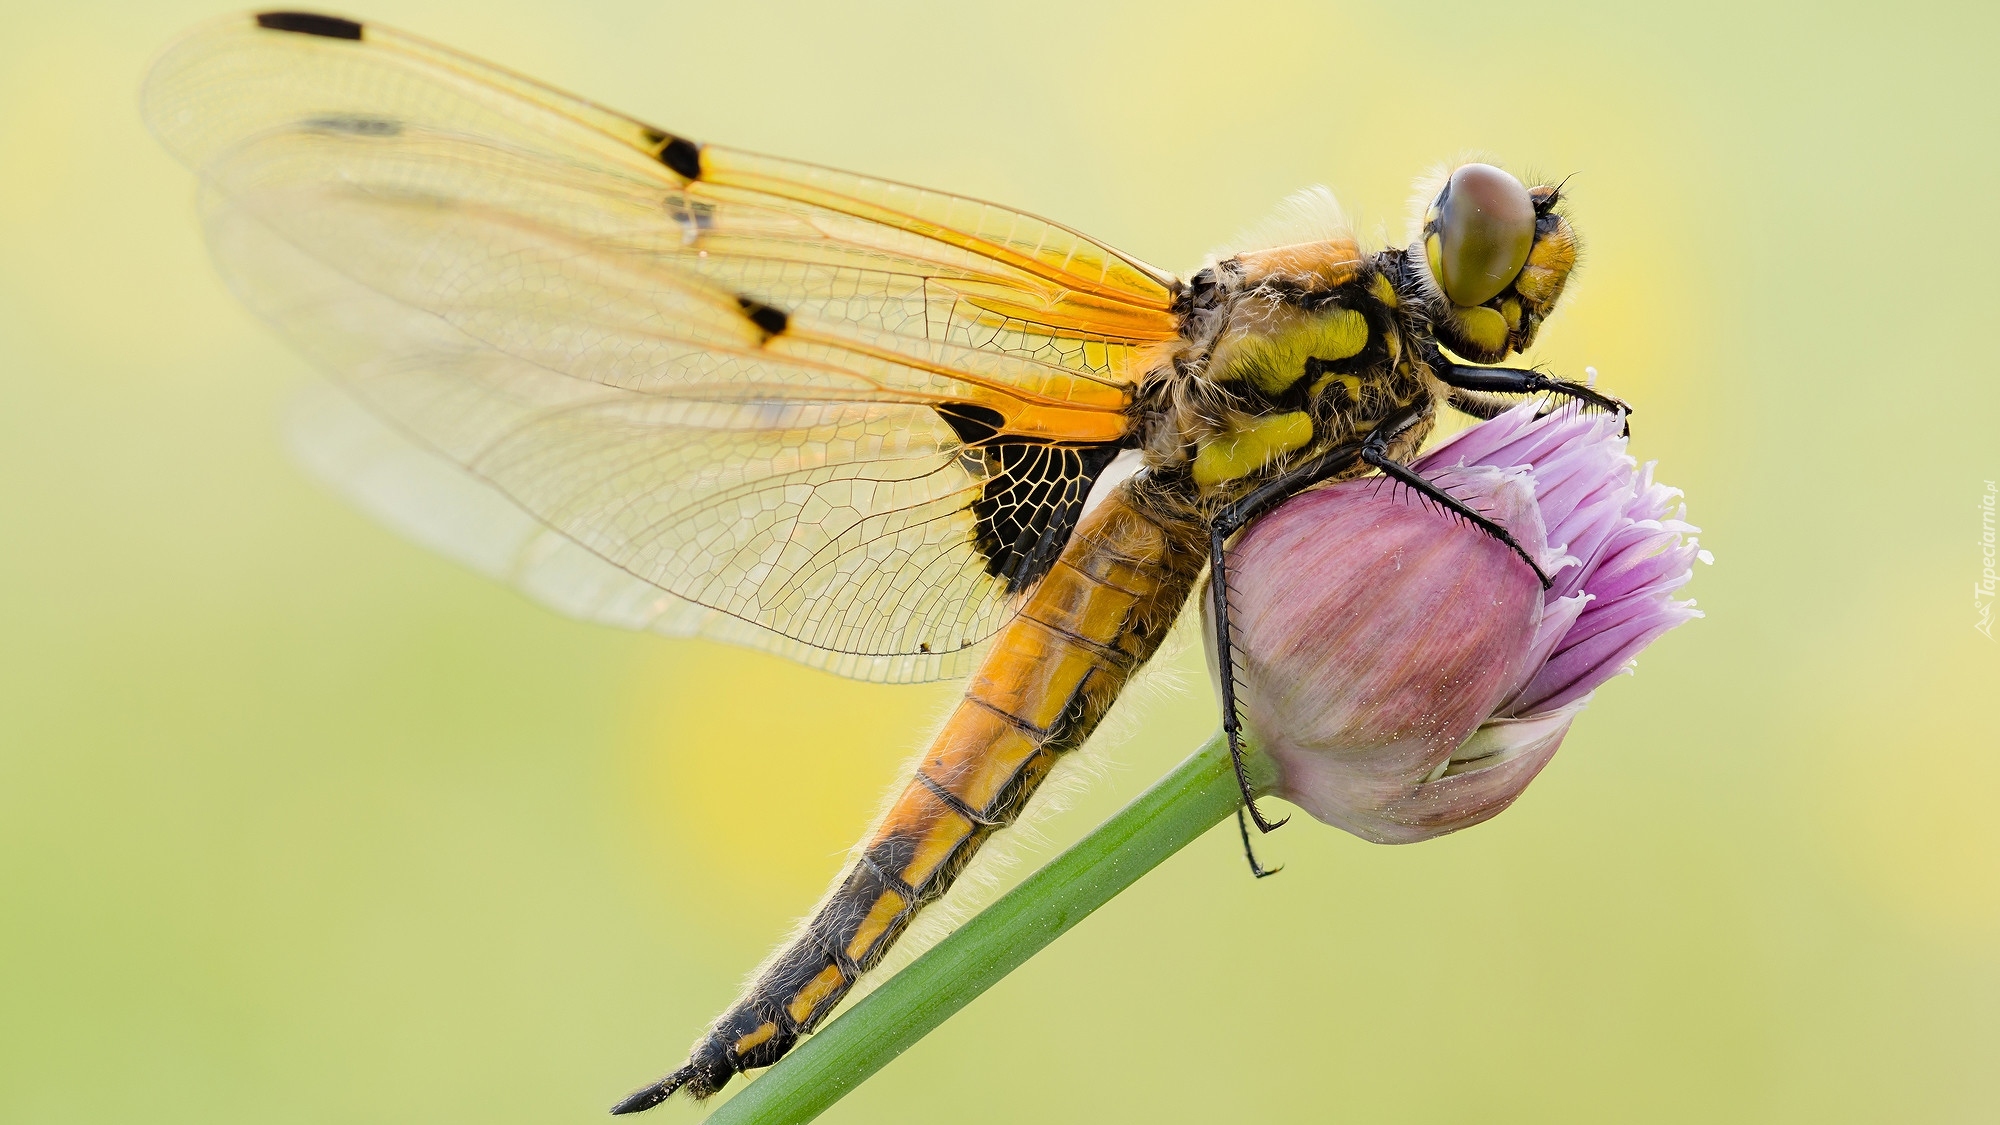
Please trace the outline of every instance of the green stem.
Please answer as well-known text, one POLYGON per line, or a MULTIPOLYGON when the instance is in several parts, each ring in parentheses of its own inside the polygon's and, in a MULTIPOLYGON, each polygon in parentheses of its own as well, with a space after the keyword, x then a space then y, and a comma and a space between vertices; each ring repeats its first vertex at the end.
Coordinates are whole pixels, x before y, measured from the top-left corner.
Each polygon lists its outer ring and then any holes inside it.
MULTIPOLYGON (((1225 742, 1219 733, 1171 773, 1083 839, 969 921, 816 1034, 707 1118, 710 1125, 797 1125, 811 1120, 973 999, 1179 849, 1231 814, 1241 801, 1225 742)), ((1263 758, 1251 757, 1252 778, 1260 786, 1269 783, 1263 758)))

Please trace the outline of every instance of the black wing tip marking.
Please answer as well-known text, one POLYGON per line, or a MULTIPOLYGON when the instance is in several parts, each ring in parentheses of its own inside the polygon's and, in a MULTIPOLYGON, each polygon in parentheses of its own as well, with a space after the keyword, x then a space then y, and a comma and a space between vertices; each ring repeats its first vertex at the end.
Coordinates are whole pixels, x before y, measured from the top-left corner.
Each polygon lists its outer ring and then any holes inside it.
POLYGON ((685 179, 692 181, 701 178, 701 146, 695 142, 650 128, 645 131, 646 140, 655 148, 657 158, 668 168, 685 179))
POLYGON ((738 296, 737 302, 749 320, 765 333, 767 339, 784 333, 789 325, 788 313, 746 296, 738 296))
POLYGON ((359 41, 363 35, 363 25, 351 20, 317 13, 293 11, 273 11, 258 13, 255 18, 258 27, 270 30, 296 33, 342 40, 359 41))

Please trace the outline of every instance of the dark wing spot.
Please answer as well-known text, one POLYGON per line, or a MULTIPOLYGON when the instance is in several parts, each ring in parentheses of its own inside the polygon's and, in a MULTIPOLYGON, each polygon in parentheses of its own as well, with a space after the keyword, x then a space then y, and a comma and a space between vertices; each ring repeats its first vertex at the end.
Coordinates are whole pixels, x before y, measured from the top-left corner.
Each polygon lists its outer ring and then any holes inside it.
POLYGON ((322 132, 340 133, 359 136, 389 137, 400 134, 402 127, 400 122, 386 119, 354 116, 331 116, 307 119, 303 123, 307 128, 322 132))
POLYGON ((788 315, 783 311, 747 297, 739 296, 738 303, 750 321, 765 333, 767 338, 783 334, 788 326, 788 315))
POLYGON ((690 201, 683 195, 676 194, 666 197, 665 204, 668 215, 690 236, 715 228, 715 204, 700 200, 690 201))
POLYGON ((958 403, 937 405, 933 408, 953 430, 962 443, 970 445, 983 441, 996 435, 1004 428, 1005 418, 1000 412, 986 407, 971 404, 958 403))
POLYGON ((362 38, 362 24, 338 17, 306 12, 275 11, 256 14, 257 26, 265 29, 338 39, 358 41, 362 38))
POLYGON ((657 158, 671 170, 689 181, 699 179, 701 175, 700 146, 691 141, 678 137, 666 137, 657 158))

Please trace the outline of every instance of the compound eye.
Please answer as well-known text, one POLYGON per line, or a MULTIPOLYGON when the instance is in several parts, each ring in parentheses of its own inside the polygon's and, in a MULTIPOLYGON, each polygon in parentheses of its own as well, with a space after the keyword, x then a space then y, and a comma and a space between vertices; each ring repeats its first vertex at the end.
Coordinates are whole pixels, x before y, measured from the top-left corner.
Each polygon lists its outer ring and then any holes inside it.
POLYGON ((1516 278, 1527 258, 1534 240, 1536 214, 1527 189, 1509 173, 1486 164, 1470 163, 1455 170, 1440 196, 1434 230, 1425 243, 1432 271, 1448 298, 1458 306, 1475 306, 1490 300, 1516 278))

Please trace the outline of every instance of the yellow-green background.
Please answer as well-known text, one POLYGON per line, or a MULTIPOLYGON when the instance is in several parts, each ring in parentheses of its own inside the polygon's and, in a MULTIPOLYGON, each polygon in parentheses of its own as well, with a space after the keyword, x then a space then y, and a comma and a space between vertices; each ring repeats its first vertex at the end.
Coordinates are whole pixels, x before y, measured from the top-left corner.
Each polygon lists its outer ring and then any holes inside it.
MULTIPOLYGON (((1541 781, 1501 820, 1438 843, 1383 849, 1301 821, 1265 842, 1284 875, 1255 883, 1220 829, 1168 863, 838 1105, 827 1121, 1967 1122, 2000 1120, 2000 649, 1971 629, 1981 481, 1996 477, 1996 21, 1973 6, 1684 4, 886 6, 379 1, 372 15, 691 133, 1018 204, 1182 269, 1298 186, 1332 184, 1368 231, 1400 231, 1407 183, 1428 164, 1472 146, 1571 181, 1590 257, 1537 357, 1568 373, 1588 364, 1639 407, 1635 451, 1684 488, 1719 562, 1693 585, 1707 613, 1606 688, 1541 781)), ((670 1064, 828 878, 950 689, 855 686, 766 657, 569 623, 381 531, 300 477, 282 452, 276 417, 307 371, 224 294, 198 243, 191 179, 143 133, 134 101, 148 58, 217 4, 9 3, 0 40, 0 1119, 9 1122, 581 1122, 670 1064)), ((1022 857, 1036 862, 1141 789, 1212 728, 1214 707, 1193 675, 1147 704, 1112 763, 1022 857)))

